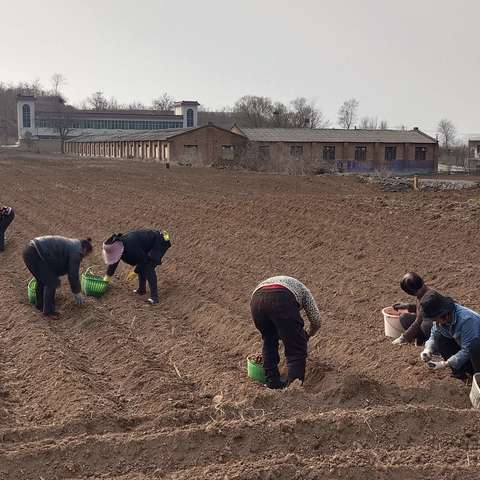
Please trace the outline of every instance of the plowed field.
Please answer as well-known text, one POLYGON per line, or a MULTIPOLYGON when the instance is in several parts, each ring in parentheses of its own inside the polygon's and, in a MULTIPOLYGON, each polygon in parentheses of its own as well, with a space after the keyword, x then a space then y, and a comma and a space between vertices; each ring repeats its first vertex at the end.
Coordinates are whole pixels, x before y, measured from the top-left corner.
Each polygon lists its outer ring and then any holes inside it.
POLYGON ((417 270, 433 286, 473 309, 480 309, 479 191, 432 193, 384 193, 351 177, 294 177, 218 171, 210 169, 165 169, 157 164, 128 161, 0 155, 0 203, 15 206, 17 217, 7 236, 7 251, 0 256, 0 479, 245 479, 480 479, 480 414, 469 406, 469 387, 443 373, 426 371, 416 346, 393 346, 384 335, 381 308, 403 298, 398 283, 405 270, 417 270), (142 227, 168 228, 173 245, 158 269, 160 304, 153 308, 131 292, 136 287, 125 279, 126 266, 121 266, 106 296, 80 307, 74 305, 65 278, 57 295, 60 321, 47 321, 27 303, 26 286, 29 276, 20 256, 23 247, 35 236, 47 234, 94 238, 95 252, 83 264, 103 273, 100 243, 112 233, 142 227), (245 356, 259 350, 261 340, 249 317, 249 297, 257 282, 276 273, 295 276, 311 288, 322 312, 323 328, 311 342, 306 383, 281 392, 270 391, 245 378, 245 356))

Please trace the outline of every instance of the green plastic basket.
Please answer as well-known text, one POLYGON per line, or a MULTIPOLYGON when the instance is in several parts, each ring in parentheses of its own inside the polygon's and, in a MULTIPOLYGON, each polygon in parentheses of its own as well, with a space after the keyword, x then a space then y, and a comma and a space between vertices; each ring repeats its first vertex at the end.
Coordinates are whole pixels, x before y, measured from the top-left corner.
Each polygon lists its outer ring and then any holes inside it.
POLYGON ((36 304, 36 287, 37 283, 35 278, 32 278, 29 282, 27 286, 27 290, 28 298, 29 302, 34 305, 36 304))
POLYGON ((108 287, 108 282, 104 281, 102 277, 91 272, 91 268, 88 268, 85 273, 82 274, 81 279, 81 285, 83 293, 88 296, 101 297, 106 291, 108 287))
POLYGON ((262 365, 251 360, 250 357, 247 357, 247 373, 248 377, 259 382, 263 384, 266 384, 267 379, 266 381, 265 371, 262 365))

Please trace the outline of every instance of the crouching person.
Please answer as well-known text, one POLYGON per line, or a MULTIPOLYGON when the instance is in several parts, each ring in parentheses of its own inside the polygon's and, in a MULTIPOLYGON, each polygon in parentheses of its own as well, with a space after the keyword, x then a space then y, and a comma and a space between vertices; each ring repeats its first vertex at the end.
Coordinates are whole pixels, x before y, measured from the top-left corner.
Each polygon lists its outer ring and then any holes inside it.
POLYGON ((399 320, 405 332, 391 343, 395 344, 403 344, 410 343, 416 340, 417 345, 423 345, 430 336, 432 325, 432 321, 424 318, 423 312, 420 304, 421 300, 426 293, 433 291, 433 289, 427 286, 422 278, 414 272, 409 272, 404 275, 399 285, 405 293, 416 297, 416 303, 397 303, 392 307, 396 310, 408 310, 408 313, 401 314, 399 320))
POLYGON ((5 248, 5 233, 7 229, 10 225, 14 219, 15 215, 13 208, 4 206, 0 207, 0 252, 3 252, 5 248))
POLYGON ((162 259, 166 252, 171 246, 170 238, 167 232, 163 232, 155 230, 136 230, 123 234, 115 234, 105 241, 103 245, 103 257, 105 262, 108 266, 104 280, 109 281, 114 274, 121 260, 130 265, 135 267, 134 271, 138 276, 138 287, 134 292, 140 295, 146 294, 146 282, 148 281, 150 292, 150 296, 147 301, 153 305, 158 304, 158 293, 157 278, 155 268, 162 263, 162 259))
POLYGON ((421 303, 425 319, 430 319, 434 322, 429 340, 425 343, 425 348, 421 353, 421 358, 431 369, 436 370, 450 367, 454 377, 464 380, 470 374, 480 372, 480 314, 454 302, 451 298, 442 295, 435 291, 431 291, 422 298, 421 303), (432 356, 436 352, 442 356, 443 361, 432 361, 432 356))
POLYGON ((68 275, 71 290, 78 305, 84 304, 85 300, 81 292, 79 273, 81 260, 92 252, 91 238, 83 240, 66 238, 59 236, 44 236, 33 239, 23 252, 23 257, 25 264, 36 280, 36 308, 52 319, 58 319, 58 314, 55 310, 55 293, 60 284, 59 276, 68 275))
POLYGON ((321 324, 319 311, 315 301, 309 289, 297 279, 286 276, 276 276, 263 281, 255 288, 251 300, 251 313, 255 326, 261 333, 263 341, 263 347, 262 351, 264 367, 267 380, 267 387, 274 389, 280 389, 285 387, 296 379, 304 382, 307 353, 307 342, 318 330, 321 324), (279 359, 279 339, 284 344, 288 374, 286 382, 281 379, 278 367, 279 359), (304 328, 304 322, 300 313, 303 308, 310 323, 308 334, 304 328))

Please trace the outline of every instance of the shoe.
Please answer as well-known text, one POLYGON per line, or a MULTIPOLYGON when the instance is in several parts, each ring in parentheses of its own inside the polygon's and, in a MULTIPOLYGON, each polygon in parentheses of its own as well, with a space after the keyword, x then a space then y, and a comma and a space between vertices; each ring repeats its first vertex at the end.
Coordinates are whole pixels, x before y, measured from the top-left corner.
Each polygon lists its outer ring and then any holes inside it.
POLYGON ((266 387, 270 389, 283 389, 287 387, 287 382, 284 381, 278 378, 275 379, 267 380, 266 387))
POLYGON ((135 289, 133 292, 139 295, 144 295, 146 294, 146 290, 144 289, 137 288, 139 289, 135 289))
POLYGON ((44 315, 48 318, 47 319, 55 321, 60 319, 60 314, 57 312, 52 312, 54 313, 46 314, 44 315))
POLYGON ((152 305, 154 305, 158 304, 158 299, 148 298, 147 302, 152 305))

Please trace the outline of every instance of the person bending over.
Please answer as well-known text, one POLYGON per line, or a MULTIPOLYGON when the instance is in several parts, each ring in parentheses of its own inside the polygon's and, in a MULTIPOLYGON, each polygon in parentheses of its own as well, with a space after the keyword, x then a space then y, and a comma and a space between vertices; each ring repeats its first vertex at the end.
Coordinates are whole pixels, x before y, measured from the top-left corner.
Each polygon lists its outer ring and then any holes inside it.
POLYGON ((0 252, 3 252, 5 248, 5 233, 7 229, 13 221, 15 216, 13 208, 5 206, 1 206, 0 209, 0 252))
POLYGON ((321 325, 319 310, 309 289, 297 279, 286 276, 275 276, 263 281, 255 288, 251 300, 251 313, 255 325, 262 335, 263 343, 262 353, 265 372, 267 380, 267 387, 274 389, 280 389, 285 387, 296 379, 304 382, 307 353, 307 342, 319 329, 321 325), (279 359, 279 339, 284 344, 288 373, 287 382, 281 379, 278 367, 279 359), (310 324, 308 334, 304 328, 304 322, 300 313, 304 309, 310 324))
POLYGON ((52 319, 57 319, 59 315, 55 310, 55 293, 60 284, 59 276, 68 275, 71 290, 78 305, 84 304, 85 300, 81 292, 81 286, 79 276, 79 272, 81 261, 92 252, 92 244, 90 238, 84 240, 67 238, 60 236, 42 236, 32 240, 22 253, 25 264, 36 280, 36 308, 52 319))
POLYGON ((163 232, 155 230, 148 230, 144 229, 131 231, 125 234, 114 234, 103 243, 103 257, 105 262, 108 266, 104 280, 110 281, 116 270, 121 259, 129 265, 135 266, 134 272, 138 275, 138 287, 134 292, 140 295, 146 294, 146 282, 148 281, 150 292, 150 296, 147 301, 153 305, 158 303, 158 295, 157 278, 155 268, 162 263, 162 259, 166 252, 171 246, 170 238, 167 232, 163 232))

